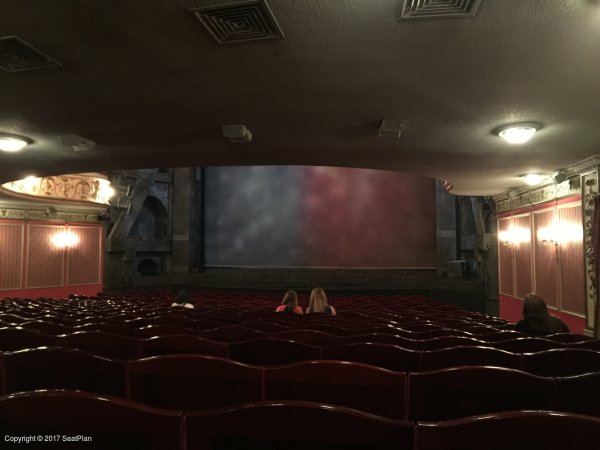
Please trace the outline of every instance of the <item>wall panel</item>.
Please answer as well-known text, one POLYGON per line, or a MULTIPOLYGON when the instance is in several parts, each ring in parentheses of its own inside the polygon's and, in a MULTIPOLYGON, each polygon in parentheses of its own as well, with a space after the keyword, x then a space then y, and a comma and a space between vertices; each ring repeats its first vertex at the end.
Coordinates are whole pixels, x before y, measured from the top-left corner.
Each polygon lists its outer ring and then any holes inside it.
POLYGON ((63 226, 43 225, 37 225, 27 224, 27 269, 26 288, 37 288, 58 287, 63 285, 64 265, 64 254, 63 250, 53 245, 51 240, 54 235, 64 230, 63 226))
POLYGON ((576 230, 582 230, 582 209, 580 205, 564 207, 559 209, 559 221, 563 224, 567 225, 564 230, 565 239, 559 247, 561 286, 561 296, 562 302, 561 309, 567 311, 578 314, 585 314, 585 290, 583 245, 582 234, 578 234, 576 230))
POLYGON ((21 289, 22 285, 24 232, 24 228, 23 224, 15 223, 0 223, 0 290, 17 289, 21 289))
MULTIPOLYGON (((522 298, 533 290, 532 283, 531 263, 532 251, 531 236, 529 240, 520 242, 515 245, 515 272, 516 294, 517 296, 522 298)), ((515 229, 523 230, 523 233, 531 235, 531 214, 526 214, 528 215, 514 217, 513 222, 515 229)))
MULTIPOLYGON (((513 248, 500 242, 498 251, 499 257, 499 288, 501 293, 509 295, 514 295, 514 278, 513 255, 513 248)), ((512 225, 512 218, 503 218, 498 220, 498 230, 499 234, 508 231, 512 225)))
POLYGON ((535 291, 544 298, 549 307, 558 307, 558 282, 557 278, 558 262, 557 260, 558 256, 556 246, 543 243, 538 237, 538 233, 540 229, 548 228, 552 226, 554 219, 554 209, 535 212, 533 216, 534 218, 535 260, 534 264, 535 270, 534 274, 535 278, 535 291))
POLYGON ((81 227, 71 226, 68 230, 78 237, 79 241, 78 245, 73 248, 67 250, 68 262, 68 268, 67 285, 74 285, 97 284, 101 282, 102 244, 101 228, 97 227, 81 227))

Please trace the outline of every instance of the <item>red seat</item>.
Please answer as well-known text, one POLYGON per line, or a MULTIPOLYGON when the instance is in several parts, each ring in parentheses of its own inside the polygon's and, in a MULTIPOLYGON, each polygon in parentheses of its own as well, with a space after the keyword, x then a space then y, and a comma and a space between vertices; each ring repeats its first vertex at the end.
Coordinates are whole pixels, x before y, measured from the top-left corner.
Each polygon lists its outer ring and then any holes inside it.
POLYGON ((493 347, 508 351, 515 353, 529 353, 542 351, 557 348, 563 347, 563 344, 544 338, 532 337, 525 337, 523 338, 510 339, 505 341, 495 342, 493 343, 493 347))
POLYGON ((109 359, 83 352, 79 350, 56 347, 42 347, 34 349, 28 349, 4 354, 4 358, 6 377, 6 393, 39 389, 62 389, 81 390, 125 398, 125 361, 109 359))
POLYGON ((268 334, 260 331, 241 326, 229 326, 227 327, 219 328, 203 333, 203 337, 211 340, 230 343, 235 342, 239 342, 251 340, 253 339, 268 338, 268 334))
POLYGON ((64 448, 132 450, 152 450, 181 449, 182 411, 170 411, 153 408, 112 397, 85 392, 60 390, 52 391, 22 392, 0 398, 0 423, 5 434, 19 435, 28 434, 46 436, 49 440, 56 434, 61 441, 43 442, 38 446, 33 443, 24 447, 44 449, 64 448), (90 437, 91 441, 64 441, 63 436, 72 437, 81 436, 90 437))
POLYGON ((541 411, 513 411, 481 416, 470 417, 433 423, 416 423, 415 450, 484 450, 529 449, 533 450, 552 449, 569 449, 585 447, 596 442, 600 433, 600 419, 572 414, 541 411))
POLYGON ((520 338, 521 337, 527 337, 527 335, 523 333, 512 330, 497 330, 497 331, 478 336, 477 339, 483 340, 487 342, 497 342, 520 338))
POLYGON ((586 374, 567 377, 557 377, 557 391, 556 410, 587 415, 590 416, 600 417, 600 372, 586 374))
POLYGON ((429 339, 419 341, 418 346, 419 350, 436 350, 444 348, 463 346, 485 346, 489 344, 482 340, 464 336, 443 336, 445 337, 440 337, 429 339))
POLYGON ((413 350, 418 350, 419 341, 406 338, 402 336, 384 333, 369 333, 367 334, 360 334, 346 337, 343 341, 347 343, 356 342, 368 342, 390 344, 413 350))
POLYGON ((522 365, 521 359, 521 355, 489 347, 471 346, 454 347, 430 351, 423 351, 421 354, 421 370, 431 370, 459 366, 496 366, 517 369, 521 369, 522 365))
POLYGON ((523 355, 523 370, 539 375, 546 376, 569 376, 600 371, 600 352, 588 349, 568 348, 563 348, 559 349, 554 349, 523 355))
POLYGON ((4 328, 0 328, 0 351, 11 351, 42 346, 51 346, 55 345, 56 337, 29 330, 26 330, 20 327, 6 327, 4 328))
POLYGON ((74 326, 70 332, 87 331, 99 331, 105 333, 117 334, 123 336, 130 336, 133 334, 133 330, 127 327, 109 323, 101 322, 89 322, 74 326))
POLYGON ((578 348, 589 349, 593 350, 600 351, 600 340, 596 339, 591 339, 593 340, 590 340, 568 344, 568 348, 578 348))
POLYGON ((42 320, 33 320, 35 321, 23 322, 19 326, 25 330, 37 332, 48 335, 56 335, 63 334, 71 332, 71 328, 58 323, 42 320))
POLYGON ((273 450, 331 450, 335 449, 362 450, 413 450, 414 428, 411 423, 388 419, 344 407, 297 401, 279 401, 277 402, 258 402, 225 409, 213 412, 187 412, 185 416, 187 448, 207 450, 211 449, 226 450, 252 449, 273 450))
POLYGON ((281 365, 300 361, 320 359, 321 355, 321 348, 303 343, 282 339, 259 339, 250 341, 229 344, 229 355, 231 359, 249 364, 262 365, 281 365))
POLYGON ((560 343, 569 344, 589 341, 594 339, 584 335, 572 333, 556 333, 549 335, 545 336, 546 339, 549 339, 560 343))
POLYGON ((127 366, 127 377, 128 399, 153 406, 176 409, 208 409, 222 407, 240 403, 262 400, 262 368, 244 364, 218 357, 199 355, 176 354, 159 356, 130 361, 127 366))
POLYGON ((407 418, 411 420, 424 420, 428 421, 443 420, 479 414, 524 409, 552 409, 554 403, 555 379, 541 377, 517 370, 497 367, 464 366, 419 373, 410 373, 408 380, 408 407, 407 418))
POLYGON ((325 347, 322 350, 322 359, 332 359, 359 362, 397 371, 411 371, 419 369, 420 357, 419 352, 388 344, 355 342, 339 346, 325 347))
POLYGON ((325 360, 302 362, 279 367, 264 368, 265 386, 265 400, 303 400, 334 404, 345 406, 386 417, 400 419, 404 418, 406 374, 392 371, 360 363, 325 360))
POLYGON ((169 335, 189 335, 200 336, 204 333, 202 331, 186 328, 182 326, 172 325, 150 325, 133 331, 133 336, 140 338, 148 338, 156 336, 169 335))
POLYGON ((229 355, 228 344, 214 341, 191 335, 163 335, 140 340, 140 356, 144 357, 178 353, 199 354, 219 356, 227 358, 229 355))
POLYGON ((106 357, 118 359, 124 359, 137 358, 139 355, 139 339, 125 336, 97 331, 82 331, 64 335, 58 336, 56 340, 57 345, 62 347, 75 348, 106 357))
POLYGON ((344 337, 328 333, 322 331, 301 329, 291 329, 284 331, 272 334, 272 338, 286 339, 308 344, 318 346, 335 345, 339 345, 345 342, 344 337))

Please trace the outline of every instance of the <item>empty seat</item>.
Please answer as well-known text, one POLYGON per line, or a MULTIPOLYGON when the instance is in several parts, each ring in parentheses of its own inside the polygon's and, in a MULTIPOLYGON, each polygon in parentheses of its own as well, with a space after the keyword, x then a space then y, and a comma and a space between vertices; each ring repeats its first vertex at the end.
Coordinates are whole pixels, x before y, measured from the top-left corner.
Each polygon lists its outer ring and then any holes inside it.
POLYGON ((268 333, 263 332, 240 326, 229 326, 227 327, 219 328, 205 332, 202 336, 208 339, 216 341, 229 343, 234 342, 241 342, 255 339, 268 338, 268 333))
POLYGON ((140 340, 140 356, 144 357, 178 353, 186 353, 190 354, 195 353, 207 355, 221 356, 227 358, 229 355, 228 344, 214 341, 191 335, 165 335, 163 336, 156 336, 149 338, 140 340))
POLYGON ((57 345, 64 347, 77 348, 95 354, 111 358, 124 359, 135 358, 139 356, 139 339, 110 333, 106 333, 98 331, 81 331, 65 335, 58 336, 56 340, 57 345))
POLYGON ((357 342, 346 344, 340 346, 324 347, 322 350, 322 358, 359 362, 397 371, 411 371, 419 369, 420 357, 419 352, 388 344, 370 343, 357 342))
POLYGON ((461 346, 485 346, 489 344, 482 340, 464 336, 443 336, 419 341, 418 348, 421 350, 433 350, 461 346))
POLYGON ((72 332, 85 331, 99 331, 105 333, 117 334, 123 336, 130 336, 133 334, 133 330, 127 327, 109 323, 101 322, 88 322, 77 325, 72 328, 72 332))
POLYGON ((181 448, 182 411, 160 410, 113 397, 84 392, 59 390, 16 393, 0 398, 0 422, 2 430, 5 434, 18 435, 29 434, 46 436, 51 439, 57 434, 61 441, 41 442, 38 447, 33 443, 24 446, 29 448, 50 449, 72 448, 130 450, 160 450, 181 448), (63 441, 63 435, 77 440, 77 436, 83 436, 92 440, 63 441))
POLYGON ((593 340, 590 340, 578 342, 568 344, 569 349, 570 348, 580 348, 589 349, 593 350, 600 351, 600 340, 596 339, 591 339, 593 340))
POLYGON ((222 358, 210 356, 178 354, 159 356, 130 361, 127 366, 127 377, 128 399, 153 406, 176 409, 208 409, 222 407, 240 403, 262 400, 262 371, 260 367, 252 366, 222 358))
POLYGON ((600 419, 572 414, 541 411, 513 411, 481 416, 470 417, 433 423, 416 423, 415 450, 483 450, 530 449, 572 449, 595 443, 600 435, 600 419))
POLYGON ((569 376, 600 371, 600 352, 588 349, 570 348, 563 348, 559 349, 554 349, 523 355, 523 370, 536 374, 544 376, 569 376))
POLYGON ((90 354, 79 350, 53 347, 42 347, 40 348, 22 350, 4 354, 4 359, 6 378, 6 393, 39 389, 62 389, 81 390, 125 398, 125 361, 110 359, 90 354))
POLYGON ((24 322, 19 325, 22 329, 37 332, 48 335, 56 335, 63 334, 71 332, 71 328, 58 323, 42 320, 33 320, 35 321, 24 322))
POLYGON ((566 344, 578 343, 593 340, 593 338, 584 335, 572 333, 556 333, 545 336, 545 338, 558 342, 566 344))
POLYGON ((296 363, 280 367, 264 368, 265 384, 265 400, 304 400, 341 405, 386 417, 400 419, 404 417, 406 374, 360 363, 324 360, 296 363))
POLYGON ((53 346, 56 340, 55 336, 48 335, 34 331, 26 330, 20 327, 7 327, 3 328, 0 328, 0 351, 11 351, 42 346, 53 346))
POLYGON ((148 338, 156 336, 169 335, 189 335, 200 336, 204 333, 200 330, 197 330, 175 325, 150 325, 133 331, 133 336, 141 338, 148 338))
POLYGON ((296 401, 279 401, 277 402, 260 402, 238 406, 213 412, 186 412, 186 444, 189 449, 207 449, 231 450, 250 449, 273 450, 333 450, 338 449, 359 450, 408 450, 413 448, 414 428, 411 423, 388 419, 343 407, 296 401))
POLYGON ((417 350, 419 345, 419 341, 410 339, 402 336, 384 333, 369 333, 367 334, 360 334, 346 337, 344 340, 345 343, 358 342, 368 342, 390 344, 413 350, 417 350))
POLYGON ((504 341, 494 342, 493 347, 516 353, 530 353, 542 351, 556 348, 560 348, 564 346, 563 344, 544 338, 534 337, 525 337, 521 338, 511 339, 504 341))
POLYGON ((321 331, 302 329, 290 329, 288 330, 279 332, 272 334, 272 338, 286 339, 317 346, 334 345, 344 344, 345 338, 340 336, 321 331))
POLYGON ((229 355, 231 359, 249 364, 262 365, 281 365, 300 361, 320 359, 321 355, 321 348, 316 346, 283 339, 259 339, 250 341, 229 344, 229 355))
POLYGON ((554 400, 555 380, 551 378, 541 377, 517 370, 509 368, 464 366, 433 371, 409 374, 408 383, 408 407, 407 418, 411 420, 424 420, 428 421, 443 420, 479 414, 522 409, 552 409, 554 400))
POLYGON ((423 351, 421 354, 421 370, 431 370, 457 366, 493 366, 506 367, 516 369, 521 369, 521 355, 489 347, 469 346, 463 347, 454 347, 430 351, 423 351))
POLYGON ((590 416, 600 417, 600 372, 586 374, 567 377, 557 377, 557 389, 556 410, 561 411, 582 414, 590 416))

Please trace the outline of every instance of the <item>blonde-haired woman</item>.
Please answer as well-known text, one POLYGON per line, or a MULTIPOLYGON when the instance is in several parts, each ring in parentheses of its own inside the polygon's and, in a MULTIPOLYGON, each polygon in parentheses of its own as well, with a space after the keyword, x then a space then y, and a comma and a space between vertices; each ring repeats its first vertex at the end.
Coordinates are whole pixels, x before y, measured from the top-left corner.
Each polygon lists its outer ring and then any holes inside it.
POLYGON ((285 294, 282 303, 277 307, 276 312, 292 312, 298 314, 303 314, 302 309, 298 304, 298 300, 297 293, 293 290, 288 290, 285 294))
POLYGON ((325 314, 336 315, 336 311, 333 307, 328 305, 326 295, 323 289, 319 287, 315 287, 312 291, 310 296, 309 305, 306 309, 306 314, 317 313, 321 313, 325 314))

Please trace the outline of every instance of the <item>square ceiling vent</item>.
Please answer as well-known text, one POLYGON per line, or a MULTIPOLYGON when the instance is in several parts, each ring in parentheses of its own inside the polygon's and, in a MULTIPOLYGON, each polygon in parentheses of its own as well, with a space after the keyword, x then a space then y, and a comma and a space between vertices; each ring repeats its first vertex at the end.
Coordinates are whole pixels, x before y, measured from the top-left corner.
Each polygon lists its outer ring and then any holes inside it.
POLYGON ((40 69, 61 66, 61 64, 51 58, 16 36, 8 36, 6 37, 0 37, 0 68, 8 72, 16 72, 28 70, 40 69))
POLYGON ((236 3, 215 7, 192 9, 191 11, 216 41, 221 44, 239 43, 267 39, 283 39, 283 34, 265 0, 236 3))
POLYGON ((400 20, 436 18, 447 18, 470 17, 474 16, 480 6, 481 0, 404 0, 400 20))

